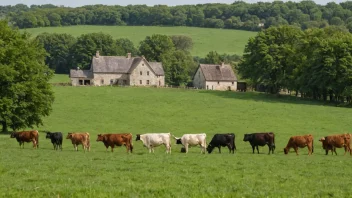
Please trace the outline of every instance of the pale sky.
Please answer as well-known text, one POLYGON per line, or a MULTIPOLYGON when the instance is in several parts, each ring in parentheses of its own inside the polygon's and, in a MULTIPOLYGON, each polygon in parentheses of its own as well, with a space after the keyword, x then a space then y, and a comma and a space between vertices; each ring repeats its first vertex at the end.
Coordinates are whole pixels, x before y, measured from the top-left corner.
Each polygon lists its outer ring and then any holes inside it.
MULTIPOLYGON (((170 6, 177 5, 195 4, 216 3, 232 3, 236 0, 0 0, 0 5, 15 5, 19 3, 29 5, 35 4, 36 5, 48 4, 61 5, 72 7, 76 7, 86 5, 102 4, 107 5, 120 5, 125 6, 129 4, 135 5, 136 4, 157 5, 155 4, 172 5, 170 6)), ((349 0, 315 0, 316 3, 324 5, 329 2, 334 2, 339 3, 344 2, 349 0)), ((253 3, 258 2, 258 0, 242 0, 248 3, 253 3)), ((261 2, 272 2, 272 0, 261 0, 261 2)), ((285 2, 288 0, 282 0, 285 2)), ((300 0, 295 0, 298 1, 300 0)))

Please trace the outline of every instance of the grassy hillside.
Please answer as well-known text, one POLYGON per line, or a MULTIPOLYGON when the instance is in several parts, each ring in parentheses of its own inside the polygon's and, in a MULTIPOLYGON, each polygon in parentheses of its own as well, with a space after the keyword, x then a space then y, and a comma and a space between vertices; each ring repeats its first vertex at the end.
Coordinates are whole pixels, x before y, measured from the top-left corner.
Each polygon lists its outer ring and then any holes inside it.
POLYGON ((194 46, 192 51, 192 55, 204 57, 209 51, 216 51, 220 53, 238 54, 242 54, 245 46, 249 38, 255 36, 256 32, 252 32, 237 30, 232 30, 208 28, 182 27, 161 27, 139 26, 69 26, 67 27, 55 27, 37 28, 22 30, 20 31, 26 31, 30 33, 34 36, 44 32, 53 33, 67 33, 76 36, 87 33, 100 32, 106 33, 112 35, 115 39, 120 38, 127 38, 133 41, 136 46, 138 46, 140 41, 144 40, 146 36, 149 36, 153 34, 178 35, 187 35, 193 38, 194 46))
POLYGON ((67 197, 227 197, 349 197, 352 191, 349 185, 351 157, 342 155, 342 149, 338 149, 338 156, 325 156, 318 138, 324 135, 351 132, 352 124, 350 120, 352 113, 350 109, 333 107, 284 97, 280 98, 256 93, 243 93, 157 88, 113 87, 54 87, 56 97, 52 114, 44 120, 45 125, 40 130, 62 131, 65 135, 72 131, 88 131, 91 135, 92 152, 83 153, 81 146, 79 152, 74 151, 70 141, 64 140, 62 153, 53 150, 50 141, 45 139, 45 133, 40 133, 40 150, 33 150, 27 142, 24 149, 20 149, 15 139, 10 139, 8 135, 0 135, 0 176, 3 182, 0 186, 0 197, 67 197), (106 152, 102 142, 95 142, 97 133, 128 132, 134 134, 150 132, 170 132, 177 136, 187 133, 207 133, 208 143, 215 133, 235 132, 237 152, 230 155, 225 147, 219 155, 216 149, 212 154, 200 155, 200 148, 191 148, 188 154, 179 153, 181 146, 172 142, 172 155, 166 155, 164 146, 157 148, 154 154, 149 154, 140 141, 133 143, 135 148, 133 154, 127 154, 124 147, 115 149, 114 153, 106 152), (273 131, 276 135, 276 149, 274 155, 267 155, 268 147, 260 147, 261 154, 253 154, 250 145, 242 141, 244 134, 259 131, 273 131), (300 156, 296 156, 292 151, 286 157, 282 150, 290 136, 312 133, 315 138, 314 156, 307 156, 307 149, 300 149, 300 156))

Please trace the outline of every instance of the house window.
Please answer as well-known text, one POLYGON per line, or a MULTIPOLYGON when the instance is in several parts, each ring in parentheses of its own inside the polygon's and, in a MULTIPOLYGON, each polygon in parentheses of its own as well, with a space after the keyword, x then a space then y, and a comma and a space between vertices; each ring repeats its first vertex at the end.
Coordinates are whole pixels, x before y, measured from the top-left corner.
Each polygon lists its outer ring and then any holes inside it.
POLYGON ((232 85, 234 85, 234 81, 233 80, 232 85))
POLYGON ((207 86, 207 91, 209 88, 207 84, 207 86))
POLYGON ((144 66, 144 63, 141 65, 144 66))
POLYGON ((218 86, 220 84, 219 80, 218 82, 218 86))
POLYGON ((79 80, 79 85, 83 85, 83 80, 79 80))
POLYGON ((149 85, 149 80, 147 80, 147 85, 149 85))
POLYGON ((142 84, 142 80, 140 80, 140 84, 142 84))
POLYGON ((142 75, 142 71, 140 71, 140 75, 142 75))
POLYGON ((149 71, 147 71, 147 75, 149 76, 149 71))
POLYGON ((101 84, 104 84, 104 79, 101 79, 101 84))
POLYGON ((113 84, 114 80, 112 78, 110 81, 111 86, 113 84))

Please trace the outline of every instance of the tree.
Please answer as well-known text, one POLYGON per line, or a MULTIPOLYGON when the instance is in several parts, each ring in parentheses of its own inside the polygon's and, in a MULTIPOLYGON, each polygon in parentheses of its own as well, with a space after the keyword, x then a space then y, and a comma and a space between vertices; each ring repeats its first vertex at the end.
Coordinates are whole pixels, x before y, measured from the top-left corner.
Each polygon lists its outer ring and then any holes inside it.
POLYGON ((72 35, 66 34, 58 34, 56 33, 52 34, 46 33, 42 33, 36 37, 36 39, 39 43, 43 45, 44 48, 48 54, 46 57, 45 62, 49 67, 55 71, 55 73, 68 73, 70 68, 71 63, 70 62, 71 57, 70 56, 70 51, 73 45, 75 44, 76 40, 72 35))
POLYGON ((172 35, 170 37, 174 45, 177 50, 189 51, 192 50, 193 46, 193 42, 191 37, 183 35, 172 35))
POLYGON ((174 51, 168 51, 167 53, 163 53, 161 56, 161 61, 162 61, 165 73, 165 82, 170 85, 183 86, 187 85, 190 81, 190 75, 189 75, 191 68, 194 68, 195 62, 194 62, 192 57, 189 52, 184 51, 180 50, 176 50, 174 51))
POLYGON ((135 48, 133 42, 130 40, 126 38, 121 38, 116 40, 117 50, 117 55, 126 55, 127 53, 131 53, 133 55, 138 55, 139 53, 138 49, 135 48))
POLYGON ((54 95, 51 86, 48 82, 52 76, 53 72, 44 64, 45 54, 45 50, 41 47, 37 41, 30 39, 30 35, 25 33, 21 34, 18 30, 14 30, 9 27, 7 21, 0 21, 0 42, 2 47, 0 51, 0 122, 3 132, 7 131, 9 127, 14 130, 42 124, 42 117, 49 115, 52 109, 51 106, 54 100, 54 95))
POLYGON ((151 36, 147 36, 145 40, 141 41, 139 49, 140 53, 145 56, 145 58, 149 61, 155 61, 160 62, 161 60, 161 56, 163 53, 167 53, 169 51, 173 51, 175 47, 170 37, 169 37, 165 35, 155 34, 151 36))
POLYGON ((114 40, 111 35, 100 32, 101 33, 91 33, 82 35, 78 37, 77 41, 73 46, 71 51, 72 65, 73 65, 77 66, 83 69, 88 69, 91 63, 91 62, 93 55, 95 55, 96 51, 100 51, 100 55, 107 56, 116 56, 118 52, 118 49, 115 41, 114 40))
POLYGON ((206 61, 203 63, 210 64, 219 64, 223 61, 220 56, 216 51, 213 51, 209 52, 206 56, 204 61, 206 61))

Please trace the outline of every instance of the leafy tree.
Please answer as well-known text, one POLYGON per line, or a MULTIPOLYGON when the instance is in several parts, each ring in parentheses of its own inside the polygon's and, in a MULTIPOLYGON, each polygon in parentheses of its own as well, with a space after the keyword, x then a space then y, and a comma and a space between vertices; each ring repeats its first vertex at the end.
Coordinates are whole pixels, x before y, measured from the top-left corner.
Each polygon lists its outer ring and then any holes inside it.
POLYGON ((0 21, 0 45, 2 46, 0 49, 0 122, 2 126, 2 131, 4 132, 8 130, 8 128, 15 130, 27 127, 31 127, 42 124, 42 116, 48 116, 52 109, 51 106, 54 100, 54 95, 51 86, 48 82, 52 75, 52 71, 44 64, 45 54, 45 50, 34 40, 30 39, 30 35, 26 34, 21 34, 18 30, 14 30, 9 27, 6 21, 0 21))
POLYGON ((212 51, 208 53, 205 58, 204 61, 205 64, 220 64, 223 60, 219 54, 215 51, 212 51))
POLYGON ((134 47, 134 45, 132 41, 126 38, 121 38, 116 40, 117 50, 117 55, 126 55, 127 53, 131 53, 133 55, 138 55, 139 53, 138 49, 134 47))
POLYGON ((193 41, 191 37, 183 35, 172 35, 170 37, 174 45, 177 50, 189 51, 192 50, 193 46, 193 41))
POLYGON ((141 41, 139 49, 141 55, 144 55, 148 61, 155 61, 160 62, 161 60, 161 55, 164 53, 168 53, 169 51, 173 51, 175 48, 173 43, 170 37, 166 36, 167 35, 153 34, 155 35, 145 37, 145 40, 141 41))
POLYGON ((163 53, 161 56, 161 61, 162 61, 165 72, 165 80, 167 84, 179 86, 183 86, 187 85, 190 81, 191 80, 190 75, 190 70, 195 67, 195 64, 191 55, 187 52, 180 50, 177 50, 173 51, 168 51, 167 53, 163 53))
POLYGON ((117 55, 118 51, 118 48, 115 41, 114 40, 111 35, 100 32, 101 33, 92 33, 81 35, 81 36, 77 38, 77 41, 73 46, 71 51, 72 65, 77 66, 83 69, 88 69, 91 63, 91 62, 93 55, 95 55, 96 51, 100 51, 100 55, 110 56, 117 55))
POLYGON ((45 62, 49 67, 55 71, 55 73, 68 73, 70 68, 70 51, 73 45, 75 44, 76 40, 72 35, 66 34, 55 34, 44 33, 37 36, 36 39, 39 43, 43 45, 44 48, 48 54, 46 57, 45 62))

